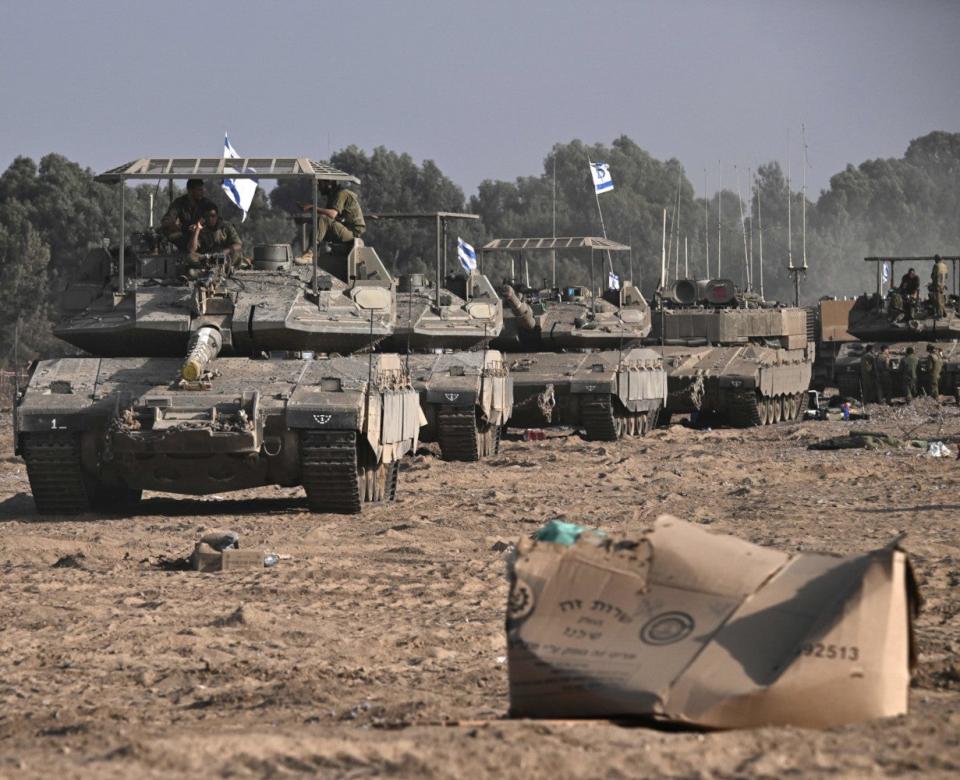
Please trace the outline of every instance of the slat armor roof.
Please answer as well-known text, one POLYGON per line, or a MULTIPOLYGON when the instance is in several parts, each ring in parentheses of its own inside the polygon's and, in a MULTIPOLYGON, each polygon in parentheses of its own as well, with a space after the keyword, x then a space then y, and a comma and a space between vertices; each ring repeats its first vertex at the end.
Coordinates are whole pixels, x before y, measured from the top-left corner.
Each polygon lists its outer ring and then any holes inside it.
MULTIPOLYGON (((936 256, 921 256, 899 257, 890 256, 892 257, 868 257, 864 258, 865 262, 933 262, 936 256)), ((960 257, 956 256, 941 255, 940 259, 944 261, 955 262, 960 261, 960 257)))
POLYGON ((116 183, 124 180, 161 178, 168 179, 182 179, 212 177, 282 179, 309 177, 320 180, 360 183, 358 178, 334 167, 328 163, 304 158, 205 158, 142 158, 107 171, 95 177, 97 182, 116 183))
POLYGON ((607 251, 629 251, 630 247, 602 237, 558 237, 554 238, 515 238, 495 239, 482 246, 481 252, 504 251, 551 250, 576 249, 589 249, 607 251))

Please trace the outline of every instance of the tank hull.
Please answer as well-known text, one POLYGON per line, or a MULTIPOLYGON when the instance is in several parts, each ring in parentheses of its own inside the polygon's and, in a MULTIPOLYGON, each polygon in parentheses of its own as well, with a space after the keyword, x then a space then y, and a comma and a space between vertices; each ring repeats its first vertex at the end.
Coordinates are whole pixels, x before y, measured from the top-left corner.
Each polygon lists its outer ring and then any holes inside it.
MULTIPOLYGON (((906 397, 906 388, 903 378, 899 373, 900 363, 908 347, 913 347, 918 357, 918 392, 932 395, 933 389, 930 382, 930 362, 923 344, 919 345, 915 341, 885 342, 890 352, 890 373, 880 378, 883 399, 906 397)), ((865 345, 854 343, 845 345, 839 352, 835 361, 833 383, 844 397, 862 400, 861 373, 861 360, 865 345)), ((960 397, 960 341, 934 342, 945 356, 940 380, 939 394, 960 397)))
POLYGON ((514 388, 513 424, 525 426, 566 425, 584 429, 589 439, 613 440, 625 435, 642 435, 653 426, 666 398, 667 380, 659 355, 649 349, 635 348, 622 351, 604 351, 585 353, 560 353, 540 352, 511 354, 508 361, 514 388))
POLYGON ((443 458, 447 460, 475 461, 498 452, 501 432, 513 411, 513 380, 506 368, 502 354, 495 350, 486 351, 411 355, 409 361, 411 379, 420 396, 420 400, 427 422, 423 435, 424 439, 439 442, 443 458))
POLYGON ((98 508, 99 498, 150 490, 199 495, 270 485, 304 485, 310 506, 316 511, 358 511, 361 501, 389 498, 395 488, 397 461, 416 447, 420 423, 418 399, 394 355, 316 360, 257 361, 240 358, 217 359, 213 379, 198 384, 178 382, 180 362, 177 358, 71 358, 38 362, 15 413, 17 449, 24 455, 36 502, 41 513, 76 513, 98 508), (67 483, 58 482, 58 467, 67 483))
POLYGON ((811 382, 813 359, 813 344, 803 349, 786 349, 753 345, 729 346, 662 346, 653 348, 662 358, 668 377, 667 414, 693 413, 708 416, 711 424, 724 424, 742 427, 799 418, 802 414, 805 394, 811 382))

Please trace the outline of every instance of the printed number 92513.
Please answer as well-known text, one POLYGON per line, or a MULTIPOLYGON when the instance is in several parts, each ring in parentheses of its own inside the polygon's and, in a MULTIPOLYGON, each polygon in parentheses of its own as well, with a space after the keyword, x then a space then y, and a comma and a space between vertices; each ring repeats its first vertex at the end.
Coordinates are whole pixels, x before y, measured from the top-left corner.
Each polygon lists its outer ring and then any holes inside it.
POLYGON ((803 655, 820 658, 846 660, 855 661, 859 659, 859 649, 855 646, 847 646, 819 643, 805 643, 801 651, 803 655))

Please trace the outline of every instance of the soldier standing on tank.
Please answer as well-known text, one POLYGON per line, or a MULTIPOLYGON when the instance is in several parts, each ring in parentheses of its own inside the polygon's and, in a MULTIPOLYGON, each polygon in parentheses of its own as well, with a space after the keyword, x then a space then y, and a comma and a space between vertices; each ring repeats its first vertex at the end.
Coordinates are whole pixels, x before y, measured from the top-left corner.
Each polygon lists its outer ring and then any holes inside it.
POLYGON ((915 354, 912 346, 907 347, 906 354, 900 364, 900 372, 904 388, 904 394, 908 402, 918 395, 917 380, 917 374, 918 360, 915 354))
POLYGON ((860 375, 861 397, 863 403, 873 403, 877 401, 876 373, 876 356, 874 353, 874 348, 872 344, 867 344, 860 363, 860 375))
POLYGON ((899 287, 899 291, 902 297, 903 301, 905 316, 907 320, 913 319, 915 311, 919 298, 920 281, 914 269, 910 268, 907 273, 903 275, 899 287))
MULTIPOLYGON (((333 243, 348 244, 361 237, 365 230, 364 218, 356 193, 341 186, 339 182, 326 180, 319 183, 319 191, 326 197, 325 206, 317 207, 318 219, 318 243, 325 241, 333 243)), ((312 204, 300 204, 304 212, 313 210, 312 204)))
POLYGON ((945 262, 941 259, 940 255, 935 255, 935 262, 931 274, 931 302, 934 319, 943 319, 946 315, 946 303, 947 279, 949 272, 948 268, 945 262))
POLYGON ((944 360, 943 354, 939 348, 933 344, 928 344, 927 348, 930 365, 929 373, 930 395, 939 401, 941 378, 944 360))
POLYGON ((170 205, 167 211, 161 219, 161 230, 164 236, 182 251, 186 251, 190 240, 191 233, 201 221, 203 216, 211 206, 216 207, 214 203, 205 197, 205 189, 203 180, 196 178, 187 180, 187 193, 175 199, 170 205))

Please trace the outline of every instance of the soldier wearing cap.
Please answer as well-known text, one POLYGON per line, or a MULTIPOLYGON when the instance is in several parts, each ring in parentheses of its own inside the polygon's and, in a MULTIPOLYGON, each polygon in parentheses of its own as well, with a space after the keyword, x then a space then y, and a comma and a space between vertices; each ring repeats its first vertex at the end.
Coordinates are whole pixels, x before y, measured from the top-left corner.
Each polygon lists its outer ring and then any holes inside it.
MULTIPOLYGON (((347 244, 362 236, 365 230, 364 218, 356 193, 343 187, 336 181, 324 180, 319 183, 319 190, 326 198, 324 207, 317 207, 318 219, 318 243, 325 241, 333 243, 347 244)), ((313 208, 312 204, 301 204, 303 211, 309 211, 313 208)))
POLYGON ((215 204, 205 197, 205 192, 203 180, 195 178, 187 180, 187 193, 175 199, 161 219, 161 231, 165 237, 183 251, 187 251, 192 231, 200 223, 203 216, 211 207, 216 208, 215 204))

